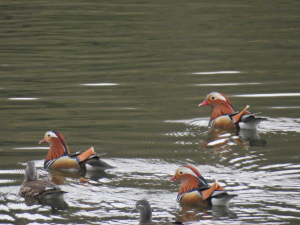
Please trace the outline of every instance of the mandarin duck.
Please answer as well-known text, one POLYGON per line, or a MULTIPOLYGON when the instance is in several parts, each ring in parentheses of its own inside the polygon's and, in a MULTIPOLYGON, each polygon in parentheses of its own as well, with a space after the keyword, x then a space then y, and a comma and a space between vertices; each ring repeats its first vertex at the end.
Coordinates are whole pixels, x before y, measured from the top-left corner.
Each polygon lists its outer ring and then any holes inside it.
POLYGON ((54 182, 48 181, 38 180, 38 175, 36 167, 34 162, 30 160, 27 164, 25 171, 25 179, 23 183, 21 185, 19 193, 22 197, 33 197, 37 199, 47 196, 59 197, 67 192, 62 191, 58 186, 53 183, 54 182))
POLYGON ((211 117, 209 121, 209 127, 218 128, 227 128, 250 129, 257 129, 258 125, 262 120, 266 120, 266 118, 258 118, 254 116, 260 112, 255 113, 251 113, 246 110, 251 106, 248 105, 240 112, 234 110, 232 105, 230 101, 227 96, 222 93, 216 92, 212 92, 207 95, 205 100, 198 106, 210 105, 212 108, 212 112, 211 117))
POLYGON ((153 222, 152 219, 152 209, 148 201, 146 200, 139 200, 138 202, 137 200, 135 207, 140 213, 140 218, 139 225, 166 225, 183 224, 180 222, 153 222))
POLYGON ((178 202, 190 205, 204 204, 221 205, 227 205, 230 200, 237 195, 230 195, 219 185, 216 180, 213 185, 209 186, 206 181, 201 175, 197 169, 188 165, 180 167, 176 170, 175 174, 169 181, 177 180, 181 181, 181 184, 177 199, 178 202))
POLYGON ((101 160, 99 155, 94 152, 94 148, 92 147, 84 152, 82 153, 78 152, 71 155, 67 145, 61 133, 57 131, 52 130, 47 132, 44 137, 39 143, 43 143, 47 142, 50 144, 50 148, 44 162, 44 169, 64 169, 87 170, 91 170, 98 169, 103 170, 113 168, 113 167, 101 160))

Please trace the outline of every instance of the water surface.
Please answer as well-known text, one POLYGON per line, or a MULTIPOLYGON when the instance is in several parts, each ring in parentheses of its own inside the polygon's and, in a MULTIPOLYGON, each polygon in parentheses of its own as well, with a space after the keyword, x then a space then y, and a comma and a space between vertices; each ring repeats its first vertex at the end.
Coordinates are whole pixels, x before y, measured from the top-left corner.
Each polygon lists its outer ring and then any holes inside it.
POLYGON ((267 1, 261 2, 231 1, 189 2, 171 1, 67 1, 62 2, 44 1, 19 1, 1 2, 0 101, 1 105, 0 166, 0 223, 7 224, 137 224, 139 215, 133 208, 136 200, 145 198, 152 204, 154 221, 168 221, 179 220, 187 224, 299 224, 300 198, 300 181, 299 137, 300 129, 299 106, 299 20, 299 3, 295 1, 267 1), (46 131, 53 129, 61 131, 72 153, 85 150, 93 146, 105 161, 116 168, 101 172, 73 172, 69 173, 43 170, 43 161, 49 148, 47 144, 38 145, 46 131), (228 192, 239 195, 232 200, 228 207, 214 207, 202 206, 191 208, 179 205, 176 200, 180 182, 168 182, 178 167, 186 164, 194 165, 210 184, 217 180, 228 192), (211 91, 222 92, 229 97, 236 110, 242 110, 247 105, 251 106, 249 110, 268 119, 260 124, 258 131, 210 131, 207 126, 211 111, 209 107, 197 107, 211 91), (29 202, 17 194, 24 177, 24 168, 29 159, 36 162, 41 179, 52 180, 68 192, 60 202, 29 202))

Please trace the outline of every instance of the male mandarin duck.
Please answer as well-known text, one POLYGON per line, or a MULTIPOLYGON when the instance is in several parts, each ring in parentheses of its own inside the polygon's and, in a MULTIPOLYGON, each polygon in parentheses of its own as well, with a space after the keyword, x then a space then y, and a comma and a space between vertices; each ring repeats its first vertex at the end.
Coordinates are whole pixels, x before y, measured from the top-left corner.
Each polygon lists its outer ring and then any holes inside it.
POLYGON ((229 195, 216 181, 213 185, 209 186, 206 181, 201 175, 197 169, 188 165, 180 167, 176 170, 175 174, 169 181, 177 180, 181 181, 180 189, 177 198, 177 202, 192 205, 200 204, 204 204, 208 203, 214 205, 227 205, 230 200, 237 195, 229 195))
POLYGON ((63 194, 68 193, 63 191, 58 187, 53 182, 49 181, 38 180, 38 175, 36 167, 34 162, 30 161, 29 163, 28 161, 25 171, 25 180, 22 184, 20 188, 19 194, 23 197, 33 197, 37 199, 47 196, 55 196, 57 197, 62 195, 63 194))
POLYGON ((50 148, 44 162, 44 169, 73 169, 77 170, 98 169, 103 170, 113 168, 113 167, 101 160, 99 155, 94 152, 94 148, 92 147, 86 151, 82 153, 78 152, 78 153, 71 154, 67 145, 61 133, 53 130, 46 132, 44 138, 39 143, 43 143, 47 142, 50 144, 50 148))
POLYGON ((139 200, 138 202, 137 200, 135 207, 140 213, 140 218, 139 225, 162 225, 183 224, 180 222, 153 222, 152 219, 152 210, 150 205, 148 201, 146 200, 139 200))
POLYGON ((211 117, 209 121, 209 127, 218 128, 227 128, 250 129, 257 129, 258 125, 262 120, 267 120, 264 118, 258 118, 254 116, 260 112, 255 113, 251 113, 246 110, 251 106, 248 105, 240 112, 234 110, 232 105, 230 101, 227 96, 222 93, 216 92, 212 92, 207 95, 205 100, 198 106, 210 105, 212 108, 212 112, 211 117))

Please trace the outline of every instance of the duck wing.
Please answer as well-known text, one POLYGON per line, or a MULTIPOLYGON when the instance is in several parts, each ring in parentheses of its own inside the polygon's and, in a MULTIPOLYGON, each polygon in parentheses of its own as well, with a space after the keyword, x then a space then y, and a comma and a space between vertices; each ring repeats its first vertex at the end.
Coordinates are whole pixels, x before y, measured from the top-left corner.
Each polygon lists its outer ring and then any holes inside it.
POLYGON ((22 184, 19 192, 22 197, 42 197, 49 194, 55 194, 53 193, 59 194, 63 194, 67 192, 62 191, 58 186, 53 183, 49 181, 36 180, 36 181, 23 182, 23 184, 22 184))

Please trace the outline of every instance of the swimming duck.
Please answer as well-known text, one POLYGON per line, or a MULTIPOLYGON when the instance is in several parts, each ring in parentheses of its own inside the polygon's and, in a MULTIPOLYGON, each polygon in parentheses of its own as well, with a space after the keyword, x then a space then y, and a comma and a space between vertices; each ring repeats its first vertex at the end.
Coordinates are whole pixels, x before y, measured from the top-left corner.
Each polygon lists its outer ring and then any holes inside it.
POLYGON ((36 167, 34 162, 30 160, 27 164, 25 171, 25 179, 23 183, 21 185, 19 193, 22 197, 33 197, 37 199, 39 199, 46 196, 53 196, 58 197, 68 192, 66 192, 62 191, 59 187, 54 184, 53 182, 49 181, 38 180, 38 175, 36 167))
POLYGON ((94 152, 94 148, 92 147, 86 151, 82 153, 78 152, 71 155, 67 145, 61 133, 57 131, 52 130, 45 133, 44 139, 39 142, 39 144, 47 142, 50 144, 50 148, 44 162, 44 169, 71 169, 80 170, 99 169, 103 170, 113 168, 113 167, 101 160, 99 155, 94 152))
POLYGON ((218 128, 227 128, 250 129, 257 129, 258 125, 262 120, 267 120, 264 118, 258 118, 254 115, 261 112, 251 113, 246 110, 251 106, 248 105, 240 112, 234 110, 232 105, 230 101, 227 96, 222 93, 216 92, 212 92, 207 95, 205 100, 198 106, 210 105, 212 108, 212 112, 211 117, 209 121, 209 127, 218 128))
POLYGON ((186 165, 181 167, 176 170, 175 174, 169 181, 177 180, 181 181, 181 186, 177 198, 177 202, 191 205, 202 204, 223 205, 227 205, 230 200, 237 195, 230 195, 219 185, 217 181, 213 183, 210 187, 206 181, 201 175, 197 169, 192 166, 186 165))
POLYGON ((140 213, 140 219, 139 224, 142 225, 164 225, 183 224, 180 222, 152 222, 152 210, 150 205, 148 201, 146 200, 139 200, 138 202, 137 200, 135 207, 140 213))

